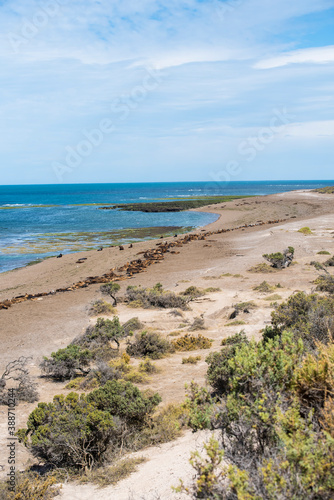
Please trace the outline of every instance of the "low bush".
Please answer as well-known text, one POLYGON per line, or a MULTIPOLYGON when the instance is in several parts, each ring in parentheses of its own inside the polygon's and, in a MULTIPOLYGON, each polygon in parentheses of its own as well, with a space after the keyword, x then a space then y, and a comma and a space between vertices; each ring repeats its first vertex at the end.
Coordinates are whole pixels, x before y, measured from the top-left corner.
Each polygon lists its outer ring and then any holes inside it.
POLYGON ((55 396, 52 403, 39 403, 37 407, 29 416, 26 429, 20 429, 18 433, 19 441, 24 443, 30 449, 34 455, 48 464, 69 469, 89 470, 103 464, 107 453, 112 453, 124 446, 147 425, 156 407, 161 402, 160 395, 141 391, 129 382, 112 380, 108 382, 102 387, 93 391, 86 395, 71 393, 66 396, 61 395, 55 396))
POLYGON ((274 294, 272 295, 271 295, 265 298, 264 300, 269 301, 275 301, 280 300, 283 298, 278 294, 274 294))
POLYGON ((160 336, 157 332, 144 332, 137 334, 132 342, 127 345, 126 351, 130 356, 139 357, 147 357, 153 359, 160 359, 173 350, 172 346, 169 341, 160 336))
POLYGON ((199 356, 193 357, 195 356, 190 356, 186 358, 182 358, 182 364, 196 364, 201 360, 201 356, 199 356))
POLYGON ((91 316, 107 315, 111 315, 115 313, 115 308, 109 303, 100 299, 92 303, 87 313, 91 316))
POLYGON ((305 235, 309 235, 313 234, 310 228, 308 227, 304 227, 300 229, 297 231, 305 235))
POLYGON ((328 266, 332 266, 330 267, 334 266, 334 256, 332 256, 332 257, 325 261, 324 265, 328 267, 328 266))
POLYGON ((276 332, 280 333, 287 329, 292 330, 296 338, 301 338, 305 346, 314 350, 317 342, 327 343, 333 338, 334 332, 334 298, 321 296, 317 294, 307 294, 303 292, 299 292, 291 296, 288 300, 279 305, 272 313, 272 325, 276 332))
POLYGON ((71 345, 52 353, 50 358, 44 357, 43 361, 39 364, 43 374, 44 374, 48 377, 58 380, 66 380, 77 377, 79 375, 85 375, 89 373, 90 369, 90 364, 93 357, 92 353, 87 349, 84 348, 79 345, 71 344, 71 345))
POLYGON ((134 317, 130 319, 125 323, 122 326, 125 336, 126 336, 130 335, 136 331, 141 330, 143 327, 144 329, 144 324, 140 322, 140 320, 136 317, 134 317))
POLYGON ((207 349, 211 348, 212 340, 205 337, 200 334, 197 336, 186 334, 178 339, 172 341, 173 348, 177 351, 188 351, 200 349, 207 349))
POLYGON ((251 267, 248 271, 254 273, 271 273, 275 271, 273 267, 265 263, 261 263, 251 267))
POLYGON ((148 308, 152 307, 163 308, 169 308, 185 310, 189 309, 188 304, 190 298, 183 295, 178 295, 173 292, 165 291, 162 288, 161 284, 158 283, 154 288, 149 289, 133 286, 128 286, 126 293, 126 299, 129 306, 148 308))
POLYGON ((330 252, 323 250, 316 253, 319 255, 330 255, 330 252))
POLYGON ((317 291, 328 292, 326 293, 334 294, 334 277, 328 274, 326 274, 318 277, 314 282, 317 285, 316 288, 317 291))
POLYGON ((263 282, 253 288, 254 291, 258 291, 261 293, 272 293, 275 289, 276 288, 265 281, 263 281, 263 282))
POLYGON ((181 292, 181 295, 186 297, 192 300, 199 297, 203 296, 205 294, 204 291, 194 286, 189 286, 185 291, 181 292))
POLYGON ((37 473, 29 472, 16 472, 15 479, 15 493, 9 490, 8 482, 4 481, 0 483, 0 500, 50 500, 59 495, 61 487, 54 485, 57 481, 55 477, 51 475, 47 475, 46 477, 40 477, 37 473))
POLYGON ((155 364, 150 361, 152 360, 148 359, 143 360, 145 361, 140 362, 139 369, 139 371, 149 374, 153 374, 158 372, 159 371, 155 364))

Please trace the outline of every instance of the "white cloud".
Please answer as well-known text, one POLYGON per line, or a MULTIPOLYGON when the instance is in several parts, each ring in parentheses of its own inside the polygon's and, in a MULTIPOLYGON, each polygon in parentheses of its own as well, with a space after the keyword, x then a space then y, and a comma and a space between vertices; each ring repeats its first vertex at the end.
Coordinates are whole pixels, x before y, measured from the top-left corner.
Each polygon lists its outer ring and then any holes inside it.
POLYGON ((289 52, 272 58, 262 60, 255 64, 255 68, 260 69, 270 69, 285 66, 291 64, 308 64, 312 63, 319 64, 323 64, 331 62, 334 62, 334 45, 329 46, 321 47, 303 49, 289 52))

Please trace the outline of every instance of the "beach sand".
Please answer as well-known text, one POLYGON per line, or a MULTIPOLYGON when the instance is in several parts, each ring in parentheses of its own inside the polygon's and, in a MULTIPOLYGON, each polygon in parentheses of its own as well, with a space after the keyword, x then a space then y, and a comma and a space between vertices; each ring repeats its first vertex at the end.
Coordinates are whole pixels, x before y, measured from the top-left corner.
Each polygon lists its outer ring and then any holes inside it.
MULTIPOLYGON (((190 325, 194 318, 203 315, 207 330, 203 333, 213 340, 211 351, 218 350, 222 339, 243 329, 251 337, 259 338, 261 329, 270 322, 270 315, 273 308, 266 296, 252 289, 264 280, 273 285, 280 283, 277 293, 283 301, 296 290, 314 291, 313 281, 318 274, 314 267, 309 265, 312 260, 322 261, 329 257, 315 254, 324 249, 334 254, 334 196, 307 191, 293 192, 244 199, 199 209, 202 211, 216 213, 220 216, 216 222, 191 233, 214 232, 204 240, 195 240, 176 248, 178 253, 167 252, 159 263, 153 264, 144 271, 120 283, 122 296, 128 285, 152 286, 159 281, 165 289, 179 292, 192 285, 202 288, 219 287, 221 291, 211 292, 191 303, 191 310, 183 312, 182 318, 170 314, 170 310, 144 309, 131 309, 121 302, 116 309, 122 323, 135 315, 149 327, 166 336, 179 328, 180 323, 190 325), (249 272, 251 267, 264 261, 262 254, 284 250, 288 246, 295 247, 295 264, 286 269, 265 274, 249 272), (248 314, 242 313, 238 318, 246 323, 242 326, 226 326, 235 303, 254 300, 257 307, 248 314), (280 219, 284 222, 253 226, 219 234, 215 231, 280 219), (307 236, 297 231, 304 226, 309 226, 313 233, 307 236)), ((61 383, 53 383, 40 378, 38 365, 42 358, 65 346, 84 330, 92 320, 87 313, 89 303, 101 297, 98 283, 77 290, 60 293, 16 304, 6 310, 0 310, 1 374, 7 363, 21 356, 31 356, 30 369, 39 386, 40 401, 51 401, 55 394, 68 392, 61 383)), ((138 471, 117 485, 98 490, 92 485, 64 484, 60 498, 66 499, 87 498, 125 500, 129 498, 151 500, 158 499, 183 498, 171 492, 171 485, 177 485, 179 476, 188 481, 192 473, 188 461, 191 449, 201 446, 208 433, 194 434, 189 431, 172 443, 167 443, 157 448, 144 449, 136 455, 148 457, 147 462, 139 466, 138 471)), ((71 285, 92 276, 99 276, 140 257, 145 250, 154 248, 165 239, 135 243, 131 249, 104 248, 102 252, 92 251, 66 255, 61 259, 51 258, 36 265, 0 274, 0 302, 20 295, 47 292, 71 285), (83 264, 77 264, 78 257, 87 257, 83 264)), ((156 362, 161 370, 148 384, 140 385, 141 389, 149 388, 160 393, 164 404, 183 401, 185 394, 184 384, 193 380, 200 383, 205 383, 207 350, 191 352, 203 359, 196 365, 181 365, 183 353, 177 353, 156 362)), ((5 449, 7 437, 6 424, 7 410, 0 406, 0 456, 6 457, 5 449)), ((22 402, 17 409, 18 427, 23 426, 35 405, 22 402)), ((20 444, 18 450, 18 467, 22 468, 34 460, 20 444)), ((166 239, 170 243, 185 236, 166 239)), ((4 475, 8 466, 3 459, 0 464, 5 466, 4 475)))

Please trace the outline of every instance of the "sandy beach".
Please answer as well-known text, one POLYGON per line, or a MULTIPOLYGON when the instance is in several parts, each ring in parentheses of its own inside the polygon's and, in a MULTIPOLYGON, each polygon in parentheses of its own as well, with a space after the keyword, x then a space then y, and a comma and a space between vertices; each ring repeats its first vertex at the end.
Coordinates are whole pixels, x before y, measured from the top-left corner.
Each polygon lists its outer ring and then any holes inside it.
MULTIPOLYGON (((205 239, 195 238, 172 248, 162 258, 139 273, 120 281, 122 297, 128 285, 152 286, 159 281, 164 288, 178 293, 191 285, 201 288, 215 287, 221 290, 209 293, 191 303, 191 310, 183 312, 182 323, 190 324, 195 317, 202 316, 205 322, 205 335, 213 340, 211 351, 218 350, 222 339, 243 329, 249 337, 259 338, 261 329, 269 322, 273 307, 267 297, 252 289, 265 280, 272 285, 280 284, 277 301, 281 302, 297 290, 312 291, 315 287, 312 281, 319 275, 309 261, 325 260, 326 256, 316 255, 322 249, 334 254, 334 196, 329 194, 321 194, 311 191, 295 191, 287 193, 241 199, 215 206, 202 207, 199 211, 216 213, 219 217, 216 222, 192 232, 195 236, 206 234, 205 239), (295 248, 295 265, 283 270, 266 273, 249 272, 250 268, 264 261, 262 254, 284 250, 289 245, 295 248), (257 307, 248 314, 242 313, 239 318, 245 322, 242 327, 226 326, 234 303, 254 300, 257 307), (307 225, 313 234, 305 235, 297 231, 307 225)), ((35 265, 0 274, 0 302, 22 295, 54 292, 49 295, 18 303, 0 311, 1 374, 8 362, 21 356, 31 356, 30 369, 38 384, 41 401, 51 401, 55 394, 66 393, 65 384, 49 382, 40 378, 39 364, 42 358, 65 346, 84 330, 92 320, 86 313, 91 302, 101 297, 99 283, 64 292, 55 292, 60 288, 70 287, 91 277, 101 276, 113 269, 120 275, 119 269, 165 241, 169 243, 181 242, 185 235, 136 243, 131 249, 127 244, 121 252, 118 247, 104 248, 102 252, 91 251, 65 255, 60 259, 52 258, 35 265), (77 263, 79 258, 86 258, 82 264, 77 263)), ((139 451, 138 456, 146 456, 149 461, 139 466, 138 472, 116 485, 100 490, 91 485, 63 484, 60 499, 87 498, 125 500, 183 498, 172 492, 171 486, 177 484, 180 477, 186 480, 192 476, 188 461, 190 451, 201 446, 208 434, 204 432, 195 435, 188 431, 175 442, 139 451)), ((183 400, 185 395, 184 384, 193 380, 204 384, 206 369, 205 358, 209 351, 194 351, 193 355, 202 356, 198 365, 181 365, 183 354, 177 353, 156 362, 161 370, 149 383, 139 386, 159 392, 162 398, 162 405, 183 400)), ((121 302, 117 307, 117 313, 122 323, 136 315, 144 324, 165 336, 179 328, 180 318, 170 314, 170 310, 144 309, 132 309, 121 302)), ((3 406, 0 410, 0 440, 1 456, 5 456, 6 436, 6 412, 3 406)), ((22 427, 35 404, 21 403, 17 409, 18 426, 22 427)), ((19 468, 33 463, 33 459, 21 445, 18 452, 19 468)), ((5 476, 7 464, 0 462, 6 468, 0 473, 5 476)))

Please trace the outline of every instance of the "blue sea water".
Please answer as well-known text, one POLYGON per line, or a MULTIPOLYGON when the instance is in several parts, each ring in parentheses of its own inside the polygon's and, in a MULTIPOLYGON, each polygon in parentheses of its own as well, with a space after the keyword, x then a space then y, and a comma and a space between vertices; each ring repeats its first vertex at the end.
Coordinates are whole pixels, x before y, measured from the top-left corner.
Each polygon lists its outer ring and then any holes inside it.
POLYGON ((266 181, 217 183, 195 182, 170 183, 110 184, 33 185, 0 186, 0 272, 23 266, 34 260, 54 255, 60 252, 64 253, 97 247, 101 244, 111 244, 135 240, 131 235, 131 229, 158 227, 182 227, 193 228, 205 225, 217 219, 214 214, 190 212, 166 213, 148 213, 107 210, 99 210, 98 206, 117 203, 150 202, 159 200, 178 199, 189 197, 225 195, 263 195, 302 189, 312 189, 334 184, 334 181, 266 181))

